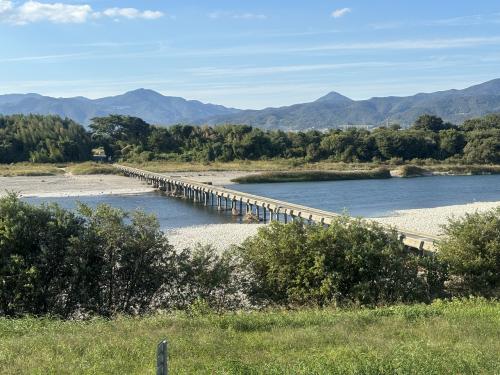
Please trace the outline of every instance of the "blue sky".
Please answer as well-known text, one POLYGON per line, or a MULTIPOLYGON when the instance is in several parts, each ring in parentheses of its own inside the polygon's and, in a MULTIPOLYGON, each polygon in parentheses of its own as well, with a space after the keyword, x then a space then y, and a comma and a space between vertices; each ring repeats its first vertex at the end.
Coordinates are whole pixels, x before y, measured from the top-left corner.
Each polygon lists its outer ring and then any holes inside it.
POLYGON ((337 91, 356 100, 374 96, 405 95, 467 86, 500 77, 500 2, 491 0, 421 0, 417 1, 387 0, 294 0, 288 1, 266 0, 172 0, 150 1, 66 0, 50 1, 0 0, 0 94, 34 92, 54 96, 85 96, 93 98, 117 94, 141 87, 153 89, 165 94, 242 108, 259 108, 311 101, 331 91, 337 91))

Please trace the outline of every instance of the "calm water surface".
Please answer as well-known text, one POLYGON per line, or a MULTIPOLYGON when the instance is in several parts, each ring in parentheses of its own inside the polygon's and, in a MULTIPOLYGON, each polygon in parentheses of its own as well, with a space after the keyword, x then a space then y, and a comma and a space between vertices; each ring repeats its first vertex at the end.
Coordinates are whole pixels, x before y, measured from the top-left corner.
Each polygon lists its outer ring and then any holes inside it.
MULTIPOLYGON (((491 176, 438 176, 407 179, 367 180, 320 182, 231 185, 227 187, 232 189, 336 212, 348 211, 350 215, 373 217, 390 215, 394 210, 421 208, 470 203, 478 201, 500 201, 500 174, 491 176)), ((94 206, 103 202, 127 210, 141 209, 157 215, 164 230, 194 225, 238 222, 239 218, 233 218, 228 212, 218 212, 213 208, 195 204, 179 199, 167 197, 159 192, 134 195, 112 195, 92 197, 34 198, 26 198, 30 203, 55 202, 68 209, 75 209, 77 201, 94 206)))
POLYGON ((322 182, 259 184, 237 185, 238 190, 304 205, 336 212, 348 211, 351 215, 373 217, 386 216, 395 210, 425 208, 470 203, 482 201, 500 201, 500 175, 487 175, 483 176, 440 176, 409 178, 398 178, 375 180, 340 181, 322 182))

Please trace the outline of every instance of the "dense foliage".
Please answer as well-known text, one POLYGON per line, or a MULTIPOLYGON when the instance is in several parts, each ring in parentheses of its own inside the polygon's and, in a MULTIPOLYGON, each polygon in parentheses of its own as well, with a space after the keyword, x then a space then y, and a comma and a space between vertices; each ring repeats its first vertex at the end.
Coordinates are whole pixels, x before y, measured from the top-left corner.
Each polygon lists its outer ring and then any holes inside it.
POLYGON ((416 159, 429 159, 459 161, 469 163, 500 163, 500 115, 491 115, 478 119, 468 120, 461 126, 452 125, 435 116, 423 115, 409 129, 402 129, 396 125, 378 128, 371 131, 356 129, 332 129, 326 132, 315 131, 291 132, 264 130, 243 125, 200 126, 182 125, 167 127, 153 126, 138 118, 119 115, 94 118, 90 126, 90 132, 70 120, 53 116, 18 115, 0 117, 0 163, 20 161, 51 162, 89 160, 91 147, 102 148, 107 156, 129 161, 167 160, 204 162, 282 158, 299 158, 309 161, 329 160, 346 162, 405 161, 416 159))
POLYGON ((0 116, 0 163, 8 163, 24 161, 39 162, 51 162, 82 161, 91 159, 91 144, 90 137, 83 127, 68 119, 62 119, 56 116, 26 115, 0 116))
POLYGON ((445 230, 447 238, 440 243, 440 258, 449 265, 451 274, 455 276, 450 280, 450 286, 453 290, 454 294, 463 296, 478 295, 500 298, 500 206, 498 208, 485 213, 477 213, 468 214, 462 218, 451 219, 445 230))
POLYGON ((479 119, 467 121, 460 127, 444 122, 439 117, 425 115, 420 117, 412 127, 404 130, 396 126, 378 128, 372 131, 355 129, 342 130, 333 129, 325 133, 313 130, 304 132, 266 131, 248 126, 227 125, 212 127, 202 127, 177 125, 168 128, 151 126, 139 119, 121 116, 111 116, 103 118, 96 118, 91 125, 94 141, 103 146, 108 155, 132 161, 141 161, 157 159, 210 162, 214 161, 251 160, 271 158, 305 158, 308 162, 328 159, 337 161, 352 162, 384 161, 389 160, 435 159, 440 160, 450 159, 480 163, 500 163, 500 115, 492 115, 479 119))
POLYGON ((337 304, 377 305, 400 302, 430 301, 437 286, 435 277, 428 277, 428 271, 436 270, 431 263, 426 264, 427 268, 422 268, 422 259, 406 250, 396 231, 387 231, 378 225, 346 217, 340 217, 326 228, 318 225, 304 225, 298 222, 286 225, 276 222, 265 228, 261 229, 258 235, 246 241, 241 247, 240 252, 245 268, 251 272, 253 282, 250 296, 257 300, 281 305, 306 304, 320 305, 337 304))
POLYGON ((227 307, 232 302, 224 291, 231 267, 225 259, 218 256, 210 248, 201 248, 191 253, 187 251, 176 253, 160 231, 157 218, 137 211, 129 215, 120 210, 104 205, 94 209, 81 204, 76 213, 62 209, 56 205, 33 206, 21 201, 14 194, 0 199, 0 315, 12 316, 25 314, 71 316, 98 315, 109 316, 119 313, 141 313, 153 308, 165 307, 170 308, 188 306, 200 297, 212 303, 213 308, 223 301, 227 307))

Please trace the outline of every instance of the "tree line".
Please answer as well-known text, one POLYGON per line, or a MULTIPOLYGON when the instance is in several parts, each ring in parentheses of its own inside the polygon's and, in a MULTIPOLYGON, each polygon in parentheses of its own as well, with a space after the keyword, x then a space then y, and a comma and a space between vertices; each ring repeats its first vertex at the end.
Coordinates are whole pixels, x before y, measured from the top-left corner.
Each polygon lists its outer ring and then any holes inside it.
POLYGON ((92 144, 90 134, 80 125, 69 119, 63 119, 57 116, 27 115, 13 115, 11 116, 0 116, 0 163, 9 163, 27 161, 40 163, 51 162, 84 161, 91 159, 92 144))
POLYGON ((139 118, 119 115, 93 118, 89 131, 72 121, 55 116, 21 115, 0 117, 0 162, 5 163, 20 161, 47 162, 56 162, 90 160, 92 155, 91 149, 100 149, 114 160, 137 162, 156 160, 199 162, 272 159, 277 158, 299 158, 309 162, 325 160, 348 162, 367 162, 406 161, 427 159, 468 163, 500 163, 500 115, 491 114, 481 118, 468 120, 459 126, 444 122, 441 118, 430 115, 422 115, 409 129, 401 129, 397 124, 368 131, 363 129, 334 129, 324 132, 313 130, 294 132, 267 130, 241 125, 200 126, 180 125, 165 127, 151 125, 139 118))
POLYGON ((139 211, 130 213, 105 205, 93 209, 81 204, 76 211, 68 211, 56 205, 32 206, 12 194, 0 199, 0 316, 46 315, 66 318, 111 317, 120 314, 141 314, 162 310, 188 310, 200 307, 220 312, 229 310, 270 307, 322 306, 377 306, 404 303, 427 303, 437 298, 480 296, 491 298, 500 298, 500 208, 452 220, 446 228, 447 237, 439 243, 439 251, 435 256, 422 257, 406 249, 396 231, 386 229, 375 223, 340 216, 330 226, 310 225, 297 221, 289 224, 274 222, 240 245, 221 254, 209 246, 181 250, 172 248, 165 234, 160 230, 157 218, 139 211))

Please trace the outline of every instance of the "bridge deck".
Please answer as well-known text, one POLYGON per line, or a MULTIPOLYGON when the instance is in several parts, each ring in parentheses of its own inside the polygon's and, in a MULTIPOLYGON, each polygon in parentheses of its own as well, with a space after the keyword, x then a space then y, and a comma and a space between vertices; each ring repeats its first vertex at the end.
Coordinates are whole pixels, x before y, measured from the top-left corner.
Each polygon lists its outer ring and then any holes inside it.
MULTIPOLYGON (((176 177, 175 178, 161 174, 115 164, 114 166, 128 175, 142 178, 157 183, 170 184, 184 188, 193 189, 197 191, 240 202, 267 209, 278 214, 284 214, 309 221, 326 224, 330 224, 334 219, 339 217, 340 215, 336 213, 265 197, 242 192, 218 186, 210 185, 186 178, 176 177)), ((435 243, 439 241, 439 237, 434 236, 412 231, 396 229, 403 237, 403 241, 407 246, 424 251, 434 252, 436 249, 435 243)))

